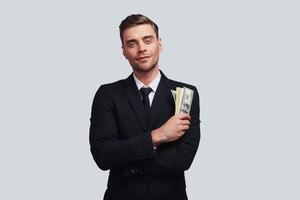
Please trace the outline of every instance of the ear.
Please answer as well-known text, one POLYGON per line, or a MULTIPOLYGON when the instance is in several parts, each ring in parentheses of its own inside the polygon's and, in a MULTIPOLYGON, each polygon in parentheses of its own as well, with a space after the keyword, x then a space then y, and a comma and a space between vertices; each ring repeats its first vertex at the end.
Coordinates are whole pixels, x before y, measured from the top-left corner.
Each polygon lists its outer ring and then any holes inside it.
POLYGON ((123 46, 120 48, 122 48, 122 52, 125 58, 128 59, 125 51, 123 46))
POLYGON ((159 38, 158 42, 159 48, 159 52, 162 52, 163 48, 163 44, 161 38, 159 38))

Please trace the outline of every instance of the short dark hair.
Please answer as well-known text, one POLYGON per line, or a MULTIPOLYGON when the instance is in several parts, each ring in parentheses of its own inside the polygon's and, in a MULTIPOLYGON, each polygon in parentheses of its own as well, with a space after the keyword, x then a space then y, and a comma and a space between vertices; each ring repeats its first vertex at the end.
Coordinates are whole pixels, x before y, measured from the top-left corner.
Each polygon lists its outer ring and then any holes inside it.
POLYGON ((157 24, 147 17, 141 14, 134 14, 127 16, 121 23, 119 26, 120 37, 121 39, 122 45, 123 43, 123 32, 127 29, 136 26, 146 24, 148 24, 152 26, 156 34, 157 38, 159 37, 159 32, 158 34, 159 29, 157 25, 157 24))

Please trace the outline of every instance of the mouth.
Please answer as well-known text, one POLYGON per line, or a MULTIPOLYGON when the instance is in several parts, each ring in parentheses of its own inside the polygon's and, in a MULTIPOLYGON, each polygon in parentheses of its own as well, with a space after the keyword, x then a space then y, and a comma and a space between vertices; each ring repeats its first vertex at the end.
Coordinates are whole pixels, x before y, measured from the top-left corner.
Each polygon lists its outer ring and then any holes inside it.
POLYGON ((146 59, 150 58, 150 56, 141 56, 143 57, 139 57, 135 60, 141 61, 148 60, 146 59))

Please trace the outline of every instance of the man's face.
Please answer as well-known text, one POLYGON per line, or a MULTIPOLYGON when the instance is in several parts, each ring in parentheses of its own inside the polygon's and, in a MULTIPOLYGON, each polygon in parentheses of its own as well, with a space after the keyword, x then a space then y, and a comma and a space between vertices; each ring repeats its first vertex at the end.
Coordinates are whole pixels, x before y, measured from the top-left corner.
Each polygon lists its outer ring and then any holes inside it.
POLYGON ((157 38, 156 34, 152 26, 148 24, 144 24, 129 28, 124 30, 123 35, 123 44, 122 48, 123 50, 123 54, 129 62, 133 69, 133 71, 140 72, 148 72, 158 67, 159 54, 162 48, 161 40, 157 38))

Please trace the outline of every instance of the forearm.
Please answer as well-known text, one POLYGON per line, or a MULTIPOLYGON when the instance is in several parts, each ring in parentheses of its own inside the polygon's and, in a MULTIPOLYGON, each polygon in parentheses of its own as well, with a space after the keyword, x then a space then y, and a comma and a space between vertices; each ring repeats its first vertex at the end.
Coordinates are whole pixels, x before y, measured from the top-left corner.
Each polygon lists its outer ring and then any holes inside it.
POLYGON ((123 140, 115 140, 95 141, 91 141, 91 151, 94 159, 100 169, 105 170, 115 168, 122 168, 133 162, 135 162, 149 158, 154 157, 153 147, 150 134, 151 133, 147 132, 135 137, 129 139, 123 140))
POLYGON ((172 173, 180 171, 184 171, 188 169, 191 165, 197 150, 199 144, 200 138, 200 129, 199 125, 195 126, 188 132, 179 140, 174 142, 163 144, 157 147, 156 151, 154 156, 147 160, 142 160, 130 165, 124 169, 124 175, 144 175, 159 174, 172 173))

